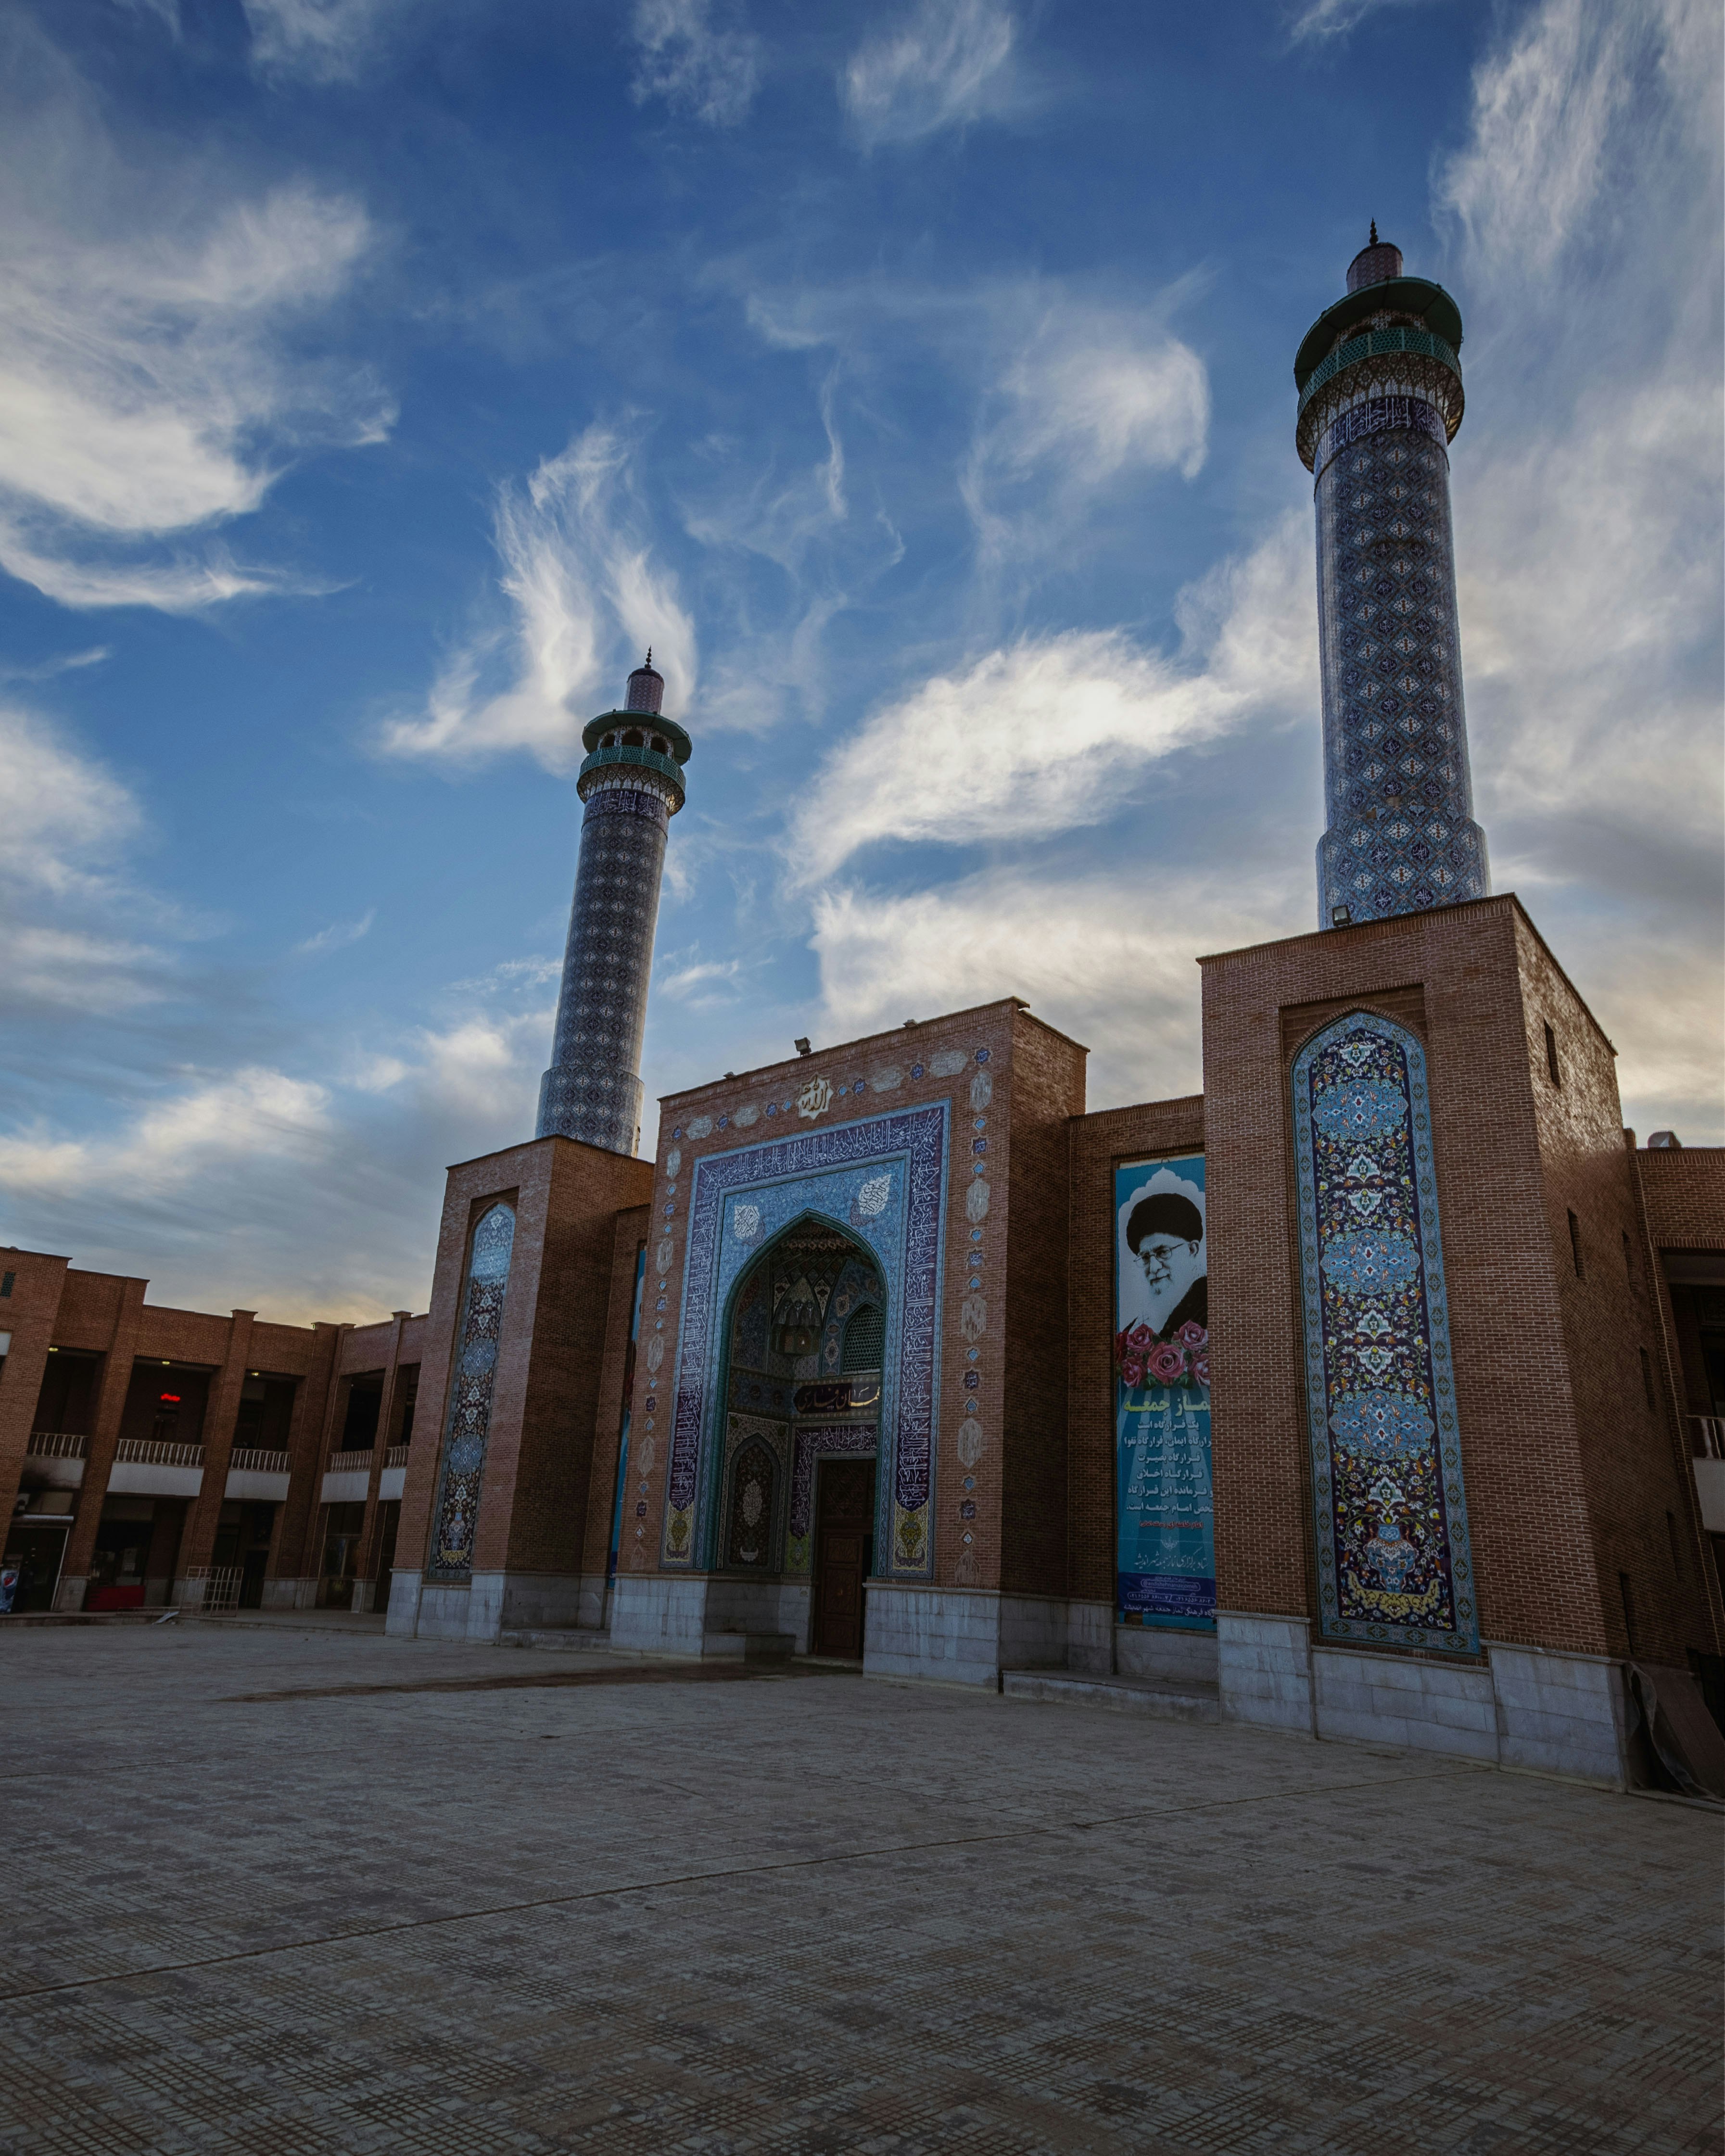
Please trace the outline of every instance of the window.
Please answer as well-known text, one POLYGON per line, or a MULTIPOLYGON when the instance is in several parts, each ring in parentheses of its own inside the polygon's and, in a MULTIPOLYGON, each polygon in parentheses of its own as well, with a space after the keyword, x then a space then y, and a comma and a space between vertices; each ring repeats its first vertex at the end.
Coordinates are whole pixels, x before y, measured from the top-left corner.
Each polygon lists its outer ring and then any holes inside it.
POLYGON ((884 1332, 883 1313, 878 1305, 868 1304, 858 1309, 845 1325, 842 1350, 842 1373, 847 1373, 879 1371, 881 1366, 884 1332))
POLYGON ((1546 1022, 1543 1028, 1547 1065, 1550 1080, 1553 1086, 1561 1086, 1562 1079, 1555 1033, 1551 1023, 1546 1022))
POLYGON ((1572 1209, 1568 1212, 1568 1219, 1574 1274, 1578 1279, 1584 1278, 1584 1271, 1579 1224, 1576 1213, 1572 1209))
POLYGON ((0 1297, 10 1298, 13 1294, 16 1275, 14 1271, 8 1270, 0 1278, 0 1297))
POLYGON ((1646 1348, 1643 1347, 1639 1350, 1643 1383, 1647 1404, 1651 1409, 1656 1407, 1656 1402, 1651 1358, 1646 1348))

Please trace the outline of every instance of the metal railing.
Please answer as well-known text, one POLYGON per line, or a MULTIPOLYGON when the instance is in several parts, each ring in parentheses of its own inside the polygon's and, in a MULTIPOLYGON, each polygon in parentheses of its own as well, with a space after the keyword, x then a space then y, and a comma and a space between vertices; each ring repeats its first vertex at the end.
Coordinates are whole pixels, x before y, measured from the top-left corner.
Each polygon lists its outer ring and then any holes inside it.
POLYGON ((230 1454, 229 1469, 255 1472, 285 1474, 289 1471, 290 1455, 285 1450, 240 1449, 230 1454))
POLYGON ((1692 1415, 1689 1418, 1692 1426, 1692 1449, 1694 1456, 1713 1459, 1725 1459, 1725 1417, 1717 1416, 1692 1415))
POLYGON ((326 1472, 368 1471, 374 1458, 374 1450, 368 1449, 364 1450, 336 1451, 328 1455, 326 1472))
POLYGON ((1370 331, 1347 341, 1327 355, 1312 372, 1300 397, 1298 409, 1302 412, 1322 387, 1346 367, 1368 357, 1408 352, 1434 359, 1461 377, 1460 358, 1450 346, 1430 332, 1409 327, 1397 327, 1370 331))
POLYGON ((227 1614, 237 1610, 243 1574, 238 1568, 191 1567, 185 1574, 181 1607, 200 1609, 208 1614, 227 1614))
POLYGON ((203 1467, 205 1450, 201 1443, 121 1438, 116 1448, 116 1462, 175 1467, 203 1467))
POLYGON ((387 1469, 404 1468, 408 1463, 410 1449, 409 1444, 401 1444, 389 1447, 385 1456, 384 1465, 387 1469))
POLYGON ((89 1440, 86 1435, 59 1432, 35 1431, 30 1434, 27 1448, 28 1455, 39 1457, 81 1460, 86 1459, 89 1440))

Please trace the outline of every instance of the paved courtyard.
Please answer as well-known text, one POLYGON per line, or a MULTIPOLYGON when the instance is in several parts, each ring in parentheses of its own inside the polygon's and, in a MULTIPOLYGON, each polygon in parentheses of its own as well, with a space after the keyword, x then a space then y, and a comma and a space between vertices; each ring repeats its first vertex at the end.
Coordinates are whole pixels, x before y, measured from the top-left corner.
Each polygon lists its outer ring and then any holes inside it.
POLYGON ((1676 2152, 1719 2148, 1721 1821, 1703 1812, 1412 1757, 818 1672, 706 1677, 675 1665, 614 1668, 562 1655, 389 1641, 376 1632, 214 1623, 18 1630, 0 1636, 7 1745, 1 1849, 0 2149, 48 2156, 99 2152, 882 2151, 1676 2152))

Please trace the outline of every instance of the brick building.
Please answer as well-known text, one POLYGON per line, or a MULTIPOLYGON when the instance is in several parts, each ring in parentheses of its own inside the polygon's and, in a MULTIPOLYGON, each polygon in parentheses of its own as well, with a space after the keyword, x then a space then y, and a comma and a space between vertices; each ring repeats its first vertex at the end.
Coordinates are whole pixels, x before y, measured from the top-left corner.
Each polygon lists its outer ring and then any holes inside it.
POLYGON ((301 1329, 151 1307, 144 1285, 14 1252, 0 1285, 0 1490, 18 1491, 8 1556, 28 1566, 20 1601, 71 1609, 163 1602, 385 1609, 393 1634, 474 1640, 588 1635, 623 1652, 845 1657, 880 1675, 993 1684, 1016 1671, 1128 1686, 1163 1712, 1425 1748, 1598 1781, 1724 1788, 1725 1155, 1623 1130, 1612 1046, 1513 895, 1491 895, 1467 775, 1446 454, 1461 418, 1459 311, 1375 238, 1301 350, 1299 447, 1317 486, 1327 803, 1318 932, 1201 960, 1203 1095, 1087 1113, 1085 1051, 1011 998, 774 1063, 665 1098, 651 1158, 634 1158, 639 1059, 660 870, 694 744, 663 714, 650 664, 587 730, 581 864, 538 1137, 449 1170, 427 1315, 301 1329))

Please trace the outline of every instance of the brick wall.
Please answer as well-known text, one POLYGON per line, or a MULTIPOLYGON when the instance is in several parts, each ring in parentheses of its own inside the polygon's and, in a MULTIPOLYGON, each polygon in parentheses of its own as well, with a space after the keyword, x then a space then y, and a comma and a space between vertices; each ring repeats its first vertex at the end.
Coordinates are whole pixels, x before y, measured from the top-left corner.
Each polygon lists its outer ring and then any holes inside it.
POLYGON ((1299 1044, 1345 1008, 1377 1009, 1422 1034, 1427 1053, 1463 1455, 1481 1628, 1487 1636, 1603 1653, 1607 1644, 1568 1377, 1563 1320, 1531 1088, 1517 948, 1518 904, 1508 896, 1317 934, 1204 960, 1205 1114, 1210 1179, 1213 1406, 1219 1606, 1310 1614, 1312 1568, 1293 1191, 1288 1068, 1299 1044))
POLYGON ((1622 1127, 1613 1048, 1528 921, 1518 915, 1515 926, 1524 1008, 1526 1055, 1545 1186, 1547 1223, 1593 1539, 1593 1563, 1609 1652, 1681 1666, 1690 1648, 1714 1652, 1715 1617, 1693 1510, 1691 1478, 1681 1452, 1666 1373, 1658 1278, 1640 1212, 1634 1155, 1622 1127))
POLYGON ((999 1578, 1003 1591, 1062 1594, 1069 1592, 1068 1450, 1069 1284, 1071 1183, 1069 1136, 1074 1117, 1083 1116, 1087 1052, 1020 1009, 1014 1011, 1009 1068, 1009 1173, 1008 1177, 1001 1556, 999 1578))
POLYGON ((581 1571, 607 1342, 618 1213, 640 1202, 651 1173, 647 1163, 562 1137, 546 1138, 463 1164, 449 1171, 429 1313, 424 1320, 418 1419, 426 1439, 410 1452, 396 1549, 398 1568, 424 1568, 447 1400, 450 1362, 472 1226, 500 1198, 514 1206, 516 1222, 493 1384, 485 1470, 472 1558, 474 1571, 572 1574, 581 1571))
POLYGON ((1115 1386, 1114 1170, 1126 1161, 1203 1152, 1204 1145, 1204 1101, 1196 1096, 1076 1116, 1068 1127, 1068 1172, 1071 1193, 1067 1305, 1068 1400, 1067 1517, 1069 1592, 1076 1599, 1112 1603, 1116 1596, 1115 1446, 1116 1440, 1115 1386))
POLYGON ((1637 1150, 1632 1156, 1645 1204, 1647 1231, 1655 1248, 1661 1251, 1725 1251, 1725 1147, 1683 1148, 1637 1150))
POLYGON ((933 1531, 936 1583, 990 1588, 1007 1580, 1019 1587, 1064 1578, 1064 1377, 1037 1371, 1032 1348, 1014 1362, 1023 1390, 1016 1399, 1007 1359, 1020 1322, 1060 1370, 1065 1293, 1065 1124, 1081 1097, 1084 1052, 1009 998, 909 1028, 867 1037, 665 1097, 661 1105, 649 1249, 648 1307, 632 1409, 633 1446, 651 1438, 646 1533, 633 1552, 644 1568, 656 1568, 662 1535, 673 1381, 676 1368, 687 1199, 697 1159, 786 1131, 759 1120, 739 1130, 737 1111, 791 1100, 809 1081, 824 1076, 834 1090, 832 1104, 816 1126, 792 1116, 788 1127, 800 1132, 845 1120, 853 1079, 889 1063, 904 1073, 898 1086, 865 1094, 860 1111, 868 1116, 945 1099, 950 1103, 947 1215, 942 1276, 941 1388, 937 1405, 933 1531), (1048 1250, 1019 1259, 1008 1222, 1019 1219, 1019 1184, 1057 1226, 1048 1250), (968 1403, 975 1403, 985 1442, 972 1492, 961 1490, 966 1471, 954 1450, 968 1403), (974 1243, 965 1204, 977 1158, 984 1160, 990 1206, 974 1243), (985 1329, 973 1340, 963 1331, 962 1305, 973 1292, 986 1305, 985 1329), (978 1111, 970 1091, 978 1069, 988 1070, 992 1098, 978 1111), (944 1052, 964 1055, 962 1071, 937 1077, 931 1066, 944 1052), (1051 1476, 1035 1455, 1039 1435, 1058 1465, 1051 1476), (670 1178, 664 1163, 673 1147, 680 1154, 680 1175, 670 1178), (659 1249, 668 1239, 673 1255, 666 1272, 658 1270, 659 1249), (698 1139, 687 1132, 704 1115, 714 1127, 698 1139), (1020 1106, 1019 1059, 1024 1058, 1026 1081, 1020 1106), (963 1378, 973 1371, 978 1385, 968 1394, 963 1378), (1009 1458, 1015 1493, 1009 1503, 1009 1458))
MULTIPOLYGON (((593 1462, 583 1548, 583 1570, 592 1577, 605 1573, 608 1562, 608 1538, 615 1496, 638 1250, 649 1240, 651 1222, 650 1208, 645 1203, 621 1211, 614 1217, 603 1359, 596 1399, 593 1462)), ((624 1542, 633 1541, 633 1506, 625 1503, 624 1542)), ((644 1317, 656 1299, 649 1281, 644 1283, 644 1317)))

